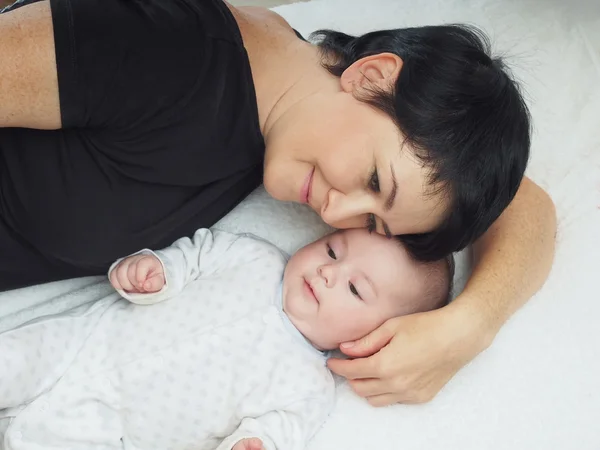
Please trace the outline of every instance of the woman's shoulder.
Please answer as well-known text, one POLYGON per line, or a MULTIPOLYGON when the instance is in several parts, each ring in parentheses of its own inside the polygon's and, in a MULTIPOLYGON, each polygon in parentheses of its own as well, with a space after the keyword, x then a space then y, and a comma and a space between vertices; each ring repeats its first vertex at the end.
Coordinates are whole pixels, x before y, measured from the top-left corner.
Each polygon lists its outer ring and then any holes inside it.
POLYGON ((292 31, 292 27, 282 16, 271 10, 263 7, 250 6, 246 6, 234 7, 227 3, 230 9, 233 9, 247 16, 252 17, 256 19, 260 22, 266 23, 270 22, 277 25, 292 31))
POLYGON ((229 4, 227 4, 236 20, 246 47, 252 52, 252 45, 259 45, 264 49, 265 47, 275 49, 279 47, 284 46, 298 39, 294 30, 288 22, 280 15, 266 8, 248 6, 240 7, 234 7, 229 4))

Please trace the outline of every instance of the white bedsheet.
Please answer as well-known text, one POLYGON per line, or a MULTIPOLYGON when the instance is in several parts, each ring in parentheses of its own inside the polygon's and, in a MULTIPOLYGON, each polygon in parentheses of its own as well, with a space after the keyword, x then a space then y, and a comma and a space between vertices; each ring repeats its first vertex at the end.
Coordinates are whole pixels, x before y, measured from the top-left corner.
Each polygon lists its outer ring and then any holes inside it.
MULTIPOLYGON (((339 400, 330 419, 311 444, 309 450, 361 449, 554 450, 600 450, 600 391, 596 386, 600 377, 600 295, 598 291, 600 234, 600 4, 597 0, 566 2, 534 0, 322 0, 276 8, 292 25, 305 35, 318 28, 333 27, 353 34, 381 28, 467 21, 480 26, 491 34, 495 48, 507 56, 519 80, 523 81, 534 119, 533 153, 528 175, 548 190, 556 203, 559 221, 558 243, 555 264, 547 284, 501 331, 491 348, 462 370, 430 404, 415 406, 395 406, 376 410, 352 394, 343 383, 339 388, 339 400)), ((328 231, 313 214, 302 206, 278 203, 270 199, 261 188, 218 224, 223 229, 256 233, 290 252, 328 231)), ((43 314, 59 313, 102 297, 110 288, 102 278, 84 278, 0 294, 0 332, 43 314)), ((457 278, 460 287, 469 273, 465 254, 459 258, 457 278)))

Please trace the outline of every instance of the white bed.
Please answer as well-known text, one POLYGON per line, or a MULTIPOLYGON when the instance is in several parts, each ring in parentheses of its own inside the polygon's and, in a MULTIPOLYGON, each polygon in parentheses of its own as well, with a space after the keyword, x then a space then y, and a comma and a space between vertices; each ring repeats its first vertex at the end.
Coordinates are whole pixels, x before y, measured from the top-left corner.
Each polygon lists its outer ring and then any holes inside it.
MULTIPOLYGON (((491 348, 462 370, 430 404, 415 406, 396 406, 375 410, 351 393, 345 384, 340 385, 337 406, 326 425, 309 446, 309 450, 358 449, 446 450, 455 449, 600 450, 600 390, 595 388, 600 378, 600 296, 598 286, 600 271, 600 141, 600 3, 596 0, 573 2, 569 7, 556 1, 476 0, 322 0, 276 8, 292 25, 305 35, 318 28, 331 27, 355 34, 375 29, 452 22, 470 22, 490 32, 495 48, 507 56, 519 80, 523 83, 535 122, 533 153, 528 175, 548 190, 556 203, 559 220, 558 244, 554 267, 546 285, 501 331, 491 348)), ((300 206, 276 203, 260 188, 218 225, 224 229, 257 233, 290 252, 328 231, 311 212, 300 206)), ((60 313, 103 296, 111 288, 100 278, 85 278, 0 294, 0 332, 41 314, 60 313)), ((467 253, 460 255, 457 276, 459 287, 468 275, 467 253)))

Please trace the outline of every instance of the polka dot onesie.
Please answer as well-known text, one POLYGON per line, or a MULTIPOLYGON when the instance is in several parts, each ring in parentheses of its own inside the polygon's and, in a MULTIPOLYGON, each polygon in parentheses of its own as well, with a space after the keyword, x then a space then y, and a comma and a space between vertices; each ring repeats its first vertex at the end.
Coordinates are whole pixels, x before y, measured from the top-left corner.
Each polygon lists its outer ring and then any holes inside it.
POLYGON ((184 238, 156 253, 164 267, 167 284, 156 294, 115 293, 97 302, 90 308, 56 316, 45 317, 0 335, 0 416, 9 422, 4 439, 5 450, 69 449, 76 450, 125 449, 145 450, 160 449, 229 450, 242 438, 259 437, 268 450, 301 450, 323 423, 334 404, 334 381, 325 364, 326 355, 312 347, 290 322, 282 309, 281 284, 286 259, 276 247, 255 238, 202 229, 192 239, 184 238))

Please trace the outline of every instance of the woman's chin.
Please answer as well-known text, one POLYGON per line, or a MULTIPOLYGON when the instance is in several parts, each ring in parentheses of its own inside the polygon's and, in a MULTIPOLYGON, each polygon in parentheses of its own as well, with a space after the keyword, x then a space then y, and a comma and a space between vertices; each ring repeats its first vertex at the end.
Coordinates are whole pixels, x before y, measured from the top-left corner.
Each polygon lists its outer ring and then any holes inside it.
POLYGON ((281 187, 277 180, 273 180, 273 178, 265 176, 263 179, 263 185, 265 189, 269 196, 276 200, 281 201, 293 201, 285 192, 281 187))

